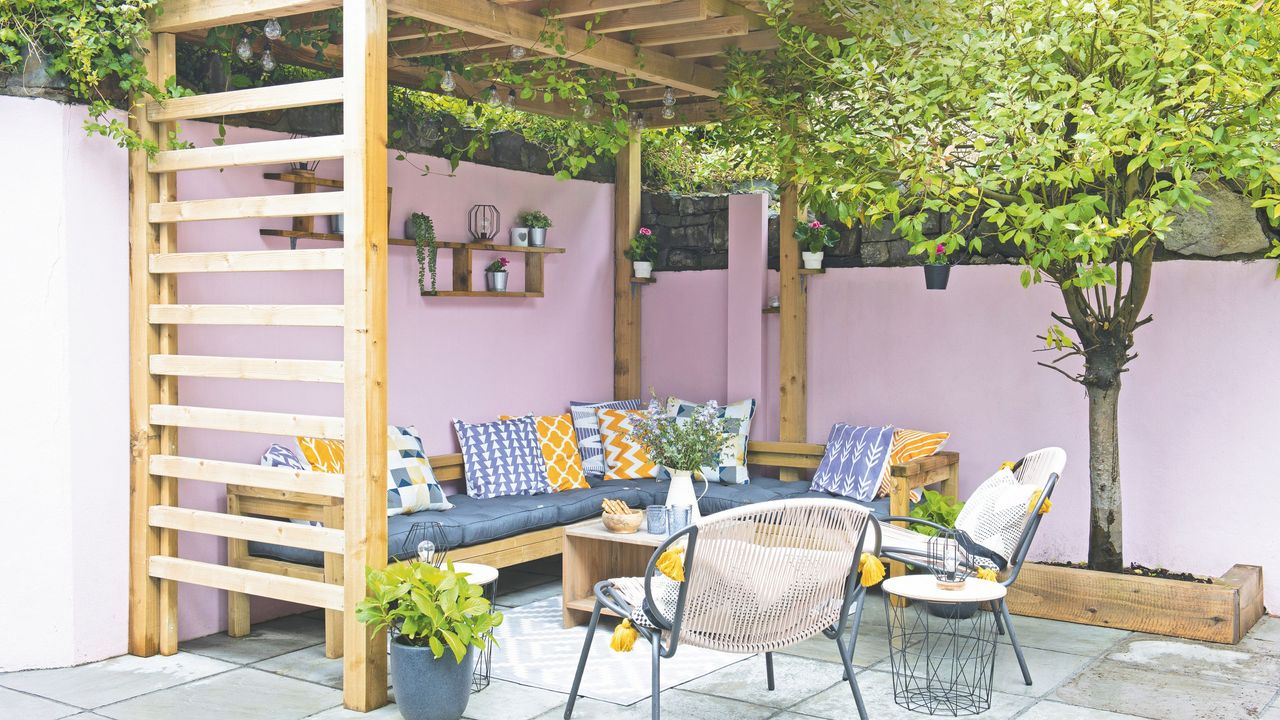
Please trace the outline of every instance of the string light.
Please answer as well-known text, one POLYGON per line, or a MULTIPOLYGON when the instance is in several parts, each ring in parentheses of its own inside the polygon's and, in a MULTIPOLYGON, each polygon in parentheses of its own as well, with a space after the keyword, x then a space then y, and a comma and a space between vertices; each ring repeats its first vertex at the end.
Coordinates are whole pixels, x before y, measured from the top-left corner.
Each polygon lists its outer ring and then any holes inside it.
POLYGON ((676 102, 676 98, 672 87, 668 86, 665 90, 662 100, 663 105, 668 107, 673 106, 676 102))
POLYGON ((669 105, 664 105, 661 111, 662 118, 669 120, 674 118, 676 114, 674 107, 669 105))
POLYGON ((642 112, 637 111, 632 114, 632 121, 631 123, 632 129, 638 132, 646 129, 646 122, 642 112))
POLYGON ((504 105, 508 110, 514 110, 515 108, 516 93, 514 89, 509 89, 505 100, 504 105))
POLYGON ((271 17, 264 25, 263 32, 266 37, 271 40, 277 40, 281 37, 283 33, 281 25, 277 19, 271 17))
POLYGON ((262 69, 266 72, 272 72, 275 68, 277 66, 269 45, 264 51, 260 60, 262 69))
POLYGON ((510 57, 514 60, 519 60, 525 57, 527 51, 525 47, 518 45, 513 45, 510 49, 510 57))
POLYGON ((452 93, 456 87, 456 82, 452 70, 447 65, 440 81, 439 86, 441 90, 447 93, 452 93))
POLYGON ((581 108, 581 114, 582 118, 587 119, 591 118, 595 112, 595 107, 593 101, 588 96, 585 100, 581 108))
POLYGON ((503 103, 496 85, 491 84, 486 91, 486 103, 491 107, 498 107, 503 103))
POLYGON ((243 62, 251 62, 253 55, 253 49, 248 35, 243 35, 236 46, 236 54, 243 62))

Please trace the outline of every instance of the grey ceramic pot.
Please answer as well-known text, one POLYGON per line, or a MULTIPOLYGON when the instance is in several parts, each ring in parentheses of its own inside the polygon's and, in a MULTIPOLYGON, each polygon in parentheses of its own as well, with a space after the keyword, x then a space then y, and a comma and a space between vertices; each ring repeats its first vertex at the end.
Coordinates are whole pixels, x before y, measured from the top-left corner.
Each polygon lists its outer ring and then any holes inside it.
POLYGON ((545 228, 529 228, 529 245, 532 247, 544 247, 545 245, 547 229, 545 228))
POLYGON ((493 271, 486 271, 485 276, 487 290, 491 292, 505 292, 507 288, 507 281, 508 273, 505 271, 491 272, 493 271))
POLYGON ((475 647, 470 647, 462 663, 457 663, 451 651, 447 650, 440 659, 436 659, 429 648, 404 645, 399 642, 392 642, 390 656, 392 680, 397 708, 405 720, 459 720, 465 711, 471 694, 472 679, 477 656, 475 647))

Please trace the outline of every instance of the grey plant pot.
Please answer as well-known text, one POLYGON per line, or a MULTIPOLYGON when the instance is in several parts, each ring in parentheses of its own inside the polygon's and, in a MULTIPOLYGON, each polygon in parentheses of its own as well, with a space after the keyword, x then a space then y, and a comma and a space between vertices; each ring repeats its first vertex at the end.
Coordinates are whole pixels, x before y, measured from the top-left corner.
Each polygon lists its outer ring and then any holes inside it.
POLYGON ((486 289, 491 292, 505 292, 507 288, 507 281, 508 273, 505 271, 492 272, 487 270, 485 274, 486 284, 486 289))
POLYGON ((397 707, 404 720, 460 720, 467 707, 471 693, 473 674, 477 656, 475 648, 470 646, 462 663, 457 663, 451 651, 447 650, 440 659, 436 659, 429 648, 404 645, 399 642, 392 642, 390 655, 392 679, 397 707))
POLYGON ((529 245, 532 247, 545 247, 547 228, 529 228, 529 245))

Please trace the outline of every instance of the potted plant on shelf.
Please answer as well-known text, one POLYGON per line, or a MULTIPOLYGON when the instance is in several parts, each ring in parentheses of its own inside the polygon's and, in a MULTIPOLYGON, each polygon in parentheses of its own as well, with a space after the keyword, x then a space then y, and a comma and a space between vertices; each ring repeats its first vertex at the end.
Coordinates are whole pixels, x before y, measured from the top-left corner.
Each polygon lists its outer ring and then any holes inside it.
POLYGON ((458 720, 465 712, 470 696, 477 651, 493 640, 493 629, 502 623, 503 614, 493 611, 480 586, 469 583, 465 573, 455 573, 452 563, 443 568, 421 562, 395 563, 384 570, 369 569, 367 573, 369 596, 356 605, 355 611, 358 621, 389 632, 392 682, 399 711, 406 720, 458 720))
POLYGON ((652 278, 653 262, 657 256, 657 248, 656 239, 650 229, 646 227, 640 227, 636 236, 631 239, 629 248, 624 252, 625 257, 633 262, 633 273, 636 278, 652 278))
POLYGON ((795 231, 795 237, 802 249, 802 262, 805 269, 821 270, 825 248, 834 246, 838 240, 838 233, 832 228, 815 219, 809 223, 798 226, 795 231))
POLYGON ((540 210, 532 210, 520 213, 519 218, 520 227, 528 230, 528 244, 533 247, 545 247, 546 231, 553 226, 549 217, 540 210))
POLYGON ((433 222, 430 217, 423 213, 413 212, 406 222, 406 235, 414 240, 419 269, 418 280, 420 291, 423 295, 437 295, 437 267, 438 247, 433 222), (429 272, 430 278, 430 289, 426 284, 426 276, 429 272))
POLYGON ((924 267, 926 283, 926 288, 932 290, 946 290, 951 266, 946 255, 946 244, 938 243, 929 256, 924 267))
POLYGON ((501 257, 488 264, 485 268, 486 289, 491 292, 505 292, 507 287, 507 267, 510 261, 505 257, 501 257))
POLYGON ((704 483, 708 484, 707 478, 726 442, 724 423, 717 404, 713 401, 701 406, 691 416, 678 418, 666 413, 654 398, 646 411, 638 414, 633 422, 632 436, 646 449, 652 462, 669 470, 671 477, 666 503, 668 507, 691 506, 691 521, 696 521, 700 516, 698 505, 699 496, 695 494, 692 481, 693 472, 701 472, 704 483))

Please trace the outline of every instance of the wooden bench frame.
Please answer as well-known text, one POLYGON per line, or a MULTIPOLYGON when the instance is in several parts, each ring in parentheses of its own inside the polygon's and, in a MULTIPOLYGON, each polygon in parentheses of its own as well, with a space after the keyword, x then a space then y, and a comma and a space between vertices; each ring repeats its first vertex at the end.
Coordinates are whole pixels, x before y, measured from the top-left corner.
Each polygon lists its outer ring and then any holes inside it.
MULTIPOLYGON (((330 528, 343 528, 343 500, 339 498, 311 494, 229 485, 227 491, 227 513, 233 515, 256 515, 318 521, 330 528)), ((556 526, 476 545, 454 549, 447 553, 446 559, 457 562, 476 562, 500 568, 560 554, 562 550, 564 526, 556 526)), ((901 465, 891 465, 890 515, 908 515, 911 491, 939 484, 943 494, 955 497, 958 491, 959 453, 945 451, 901 465)), ((340 585, 344 582, 342 555, 325 553, 323 568, 248 555, 247 541, 229 537, 227 566, 340 585)), ((751 442, 747 459, 749 465, 806 471, 816 469, 825 451, 824 444, 774 442, 751 442)), ((228 590, 228 634, 234 638, 250 633, 249 595, 228 590)), ((434 475, 442 483, 464 480, 463 455, 455 453, 429 457, 434 475)), ((342 655, 342 611, 325 609, 325 657, 336 658, 342 655)), ((900 575, 906 570, 900 563, 890 562, 890 575, 900 575)))

